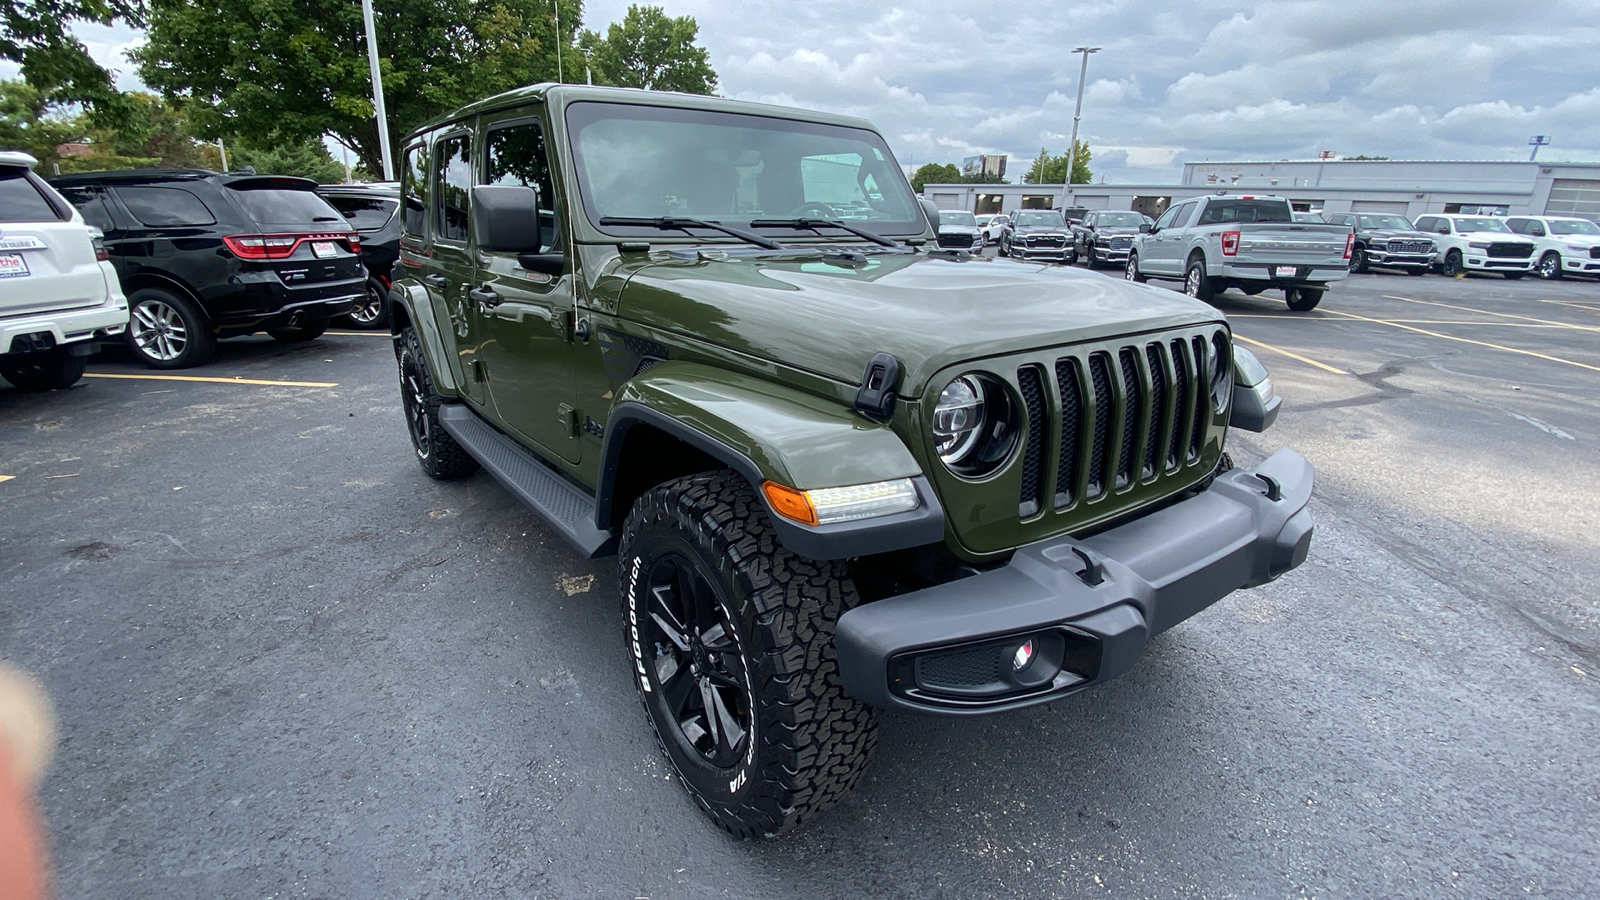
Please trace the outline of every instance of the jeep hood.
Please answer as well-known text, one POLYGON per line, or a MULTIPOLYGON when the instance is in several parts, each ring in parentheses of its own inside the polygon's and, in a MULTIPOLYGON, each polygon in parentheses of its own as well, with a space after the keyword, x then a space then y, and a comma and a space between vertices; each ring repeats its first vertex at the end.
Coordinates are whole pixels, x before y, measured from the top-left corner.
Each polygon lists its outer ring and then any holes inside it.
POLYGON ((919 253, 873 255, 860 269, 823 262, 816 256, 729 256, 727 260, 653 260, 638 267, 621 292, 618 314, 643 325, 702 340, 766 361, 793 366, 851 384, 859 384, 868 360, 878 351, 894 355, 902 365, 901 396, 920 396, 929 378, 947 366, 1038 348, 1224 320, 1219 311, 1177 293, 1084 270, 977 258, 959 262, 919 253))

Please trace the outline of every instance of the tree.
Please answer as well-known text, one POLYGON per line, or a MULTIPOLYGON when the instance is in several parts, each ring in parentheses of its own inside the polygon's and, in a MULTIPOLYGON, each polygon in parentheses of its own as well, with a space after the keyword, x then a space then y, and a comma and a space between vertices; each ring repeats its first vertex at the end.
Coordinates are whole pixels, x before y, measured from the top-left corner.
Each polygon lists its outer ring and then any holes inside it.
POLYGON ((102 107, 116 107, 121 97, 113 85, 109 74, 90 58, 85 47, 67 29, 73 21, 83 21, 109 25, 118 20, 139 28, 145 24, 146 0, 7 0, 0 21, 0 59, 20 64, 25 81, 34 87, 49 90, 57 100, 90 103, 102 107))
POLYGON ((933 164, 929 163, 917 168, 912 175, 910 181, 914 191, 920 194, 926 184, 950 184, 961 183, 962 176, 960 170, 953 164, 933 164))
POLYGON ((693 16, 668 17, 661 7, 630 5, 623 21, 609 26, 604 37, 587 29, 578 38, 579 49, 584 53, 597 83, 620 86, 710 95, 716 88, 718 78, 710 63, 708 50, 694 44, 699 29, 693 16))
MULTIPOLYGON (((1069 160, 1068 155, 1052 156, 1043 147, 1029 170, 1023 177, 1023 182, 1030 184, 1064 184, 1069 160)), ((1092 179, 1092 172, 1087 165, 1092 158, 1092 152, 1086 143, 1080 140, 1077 144, 1078 152, 1073 168, 1071 183, 1090 183, 1092 179)))
POLYGON ((1377 155, 1356 155, 1354 156, 1341 157, 1341 161, 1385 161, 1391 158, 1387 156, 1377 155))
POLYGON ((319 138, 312 138, 294 142, 275 142, 263 147, 240 140, 228 146, 229 168, 234 169, 249 166, 258 174, 287 175, 309 178, 323 184, 343 182, 346 173, 343 164, 334 159, 319 138))
POLYGON ((61 106, 49 94, 21 80, 0 80, 0 148, 21 150, 41 161, 41 171, 49 172, 50 165, 59 159, 56 147, 83 136, 80 124, 61 112, 61 106))
MULTIPOLYGON (((366 170, 382 171, 360 4, 349 0, 267 0, 222 4, 204 0, 151 0, 148 42, 135 53, 143 79, 171 101, 181 102, 204 138, 235 134, 254 147, 295 144, 329 134, 352 150, 366 170)), ((391 139, 395 140, 425 120, 470 101, 524 85, 557 79, 557 48, 566 74, 582 71, 582 57, 572 43, 582 17, 582 0, 559 0, 560 34, 556 28, 552 0, 373 0, 391 139)))
POLYGON ((186 117, 151 93, 126 93, 119 102, 126 113, 116 128, 103 124, 103 120, 22 81, 0 81, 0 147, 13 147, 24 150, 39 159, 42 171, 76 172, 149 167, 179 167, 218 168, 216 149, 199 143, 192 137, 186 117), (82 145, 69 155, 62 155, 59 148, 66 144, 82 145))

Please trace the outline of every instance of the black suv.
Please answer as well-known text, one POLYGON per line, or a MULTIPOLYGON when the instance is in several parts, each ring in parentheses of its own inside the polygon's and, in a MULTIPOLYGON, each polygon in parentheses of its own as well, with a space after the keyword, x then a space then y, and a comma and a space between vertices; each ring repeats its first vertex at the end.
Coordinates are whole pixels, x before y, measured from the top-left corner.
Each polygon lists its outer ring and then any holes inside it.
POLYGON ((316 183, 307 179, 239 173, 226 175, 200 170, 139 170, 74 174, 50 179, 51 184, 81 211, 86 221, 104 231, 107 249, 129 300, 131 318, 127 333, 130 346, 141 359, 155 368, 181 368, 201 364, 213 354, 217 339, 264 331, 280 341, 309 341, 322 334, 332 317, 348 313, 365 299, 366 273, 359 258, 360 239, 343 217, 316 193, 316 183))
POLYGON ((357 230, 360 241, 360 256, 367 271, 366 300, 345 316, 351 326, 363 329, 387 328, 389 322, 388 293, 393 268, 399 256, 400 222, 396 214, 400 203, 399 183, 373 183, 356 185, 323 185, 317 192, 348 220, 349 224, 357 230))

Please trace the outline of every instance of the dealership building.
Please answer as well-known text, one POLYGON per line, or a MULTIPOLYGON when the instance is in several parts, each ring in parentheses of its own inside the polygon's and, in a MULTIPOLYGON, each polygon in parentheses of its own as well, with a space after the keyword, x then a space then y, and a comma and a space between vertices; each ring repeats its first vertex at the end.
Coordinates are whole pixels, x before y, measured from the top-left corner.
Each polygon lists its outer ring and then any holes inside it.
POLYGON ((1356 160, 1314 160, 1308 161, 1185 163, 1179 183, 1042 185, 928 184, 921 193, 943 209, 966 209, 981 214, 1015 210, 1075 207, 1138 211, 1155 218, 1174 202, 1205 194, 1255 194, 1287 197, 1297 210, 1329 213, 1366 212, 1396 213, 1411 219, 1429 213, 1528 214, 1579 216, 1600 221, 1600 164, 1573 163, 1356 160))

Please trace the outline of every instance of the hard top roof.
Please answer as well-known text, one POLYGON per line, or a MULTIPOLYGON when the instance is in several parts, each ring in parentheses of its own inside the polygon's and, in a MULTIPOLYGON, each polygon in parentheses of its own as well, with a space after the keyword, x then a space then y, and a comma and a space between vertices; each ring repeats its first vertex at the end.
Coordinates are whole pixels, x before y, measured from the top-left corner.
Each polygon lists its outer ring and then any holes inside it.
POLYGON ((482 99, 432 119, 416 127, 407 138, 471 116, 538 101, 561 105, 584 101, 623 103, 694 109, 781 118, 875 130, 871 123, 860 118, 810 110, 693 94, 625 88, 545 82, 514 89, 482 99))

